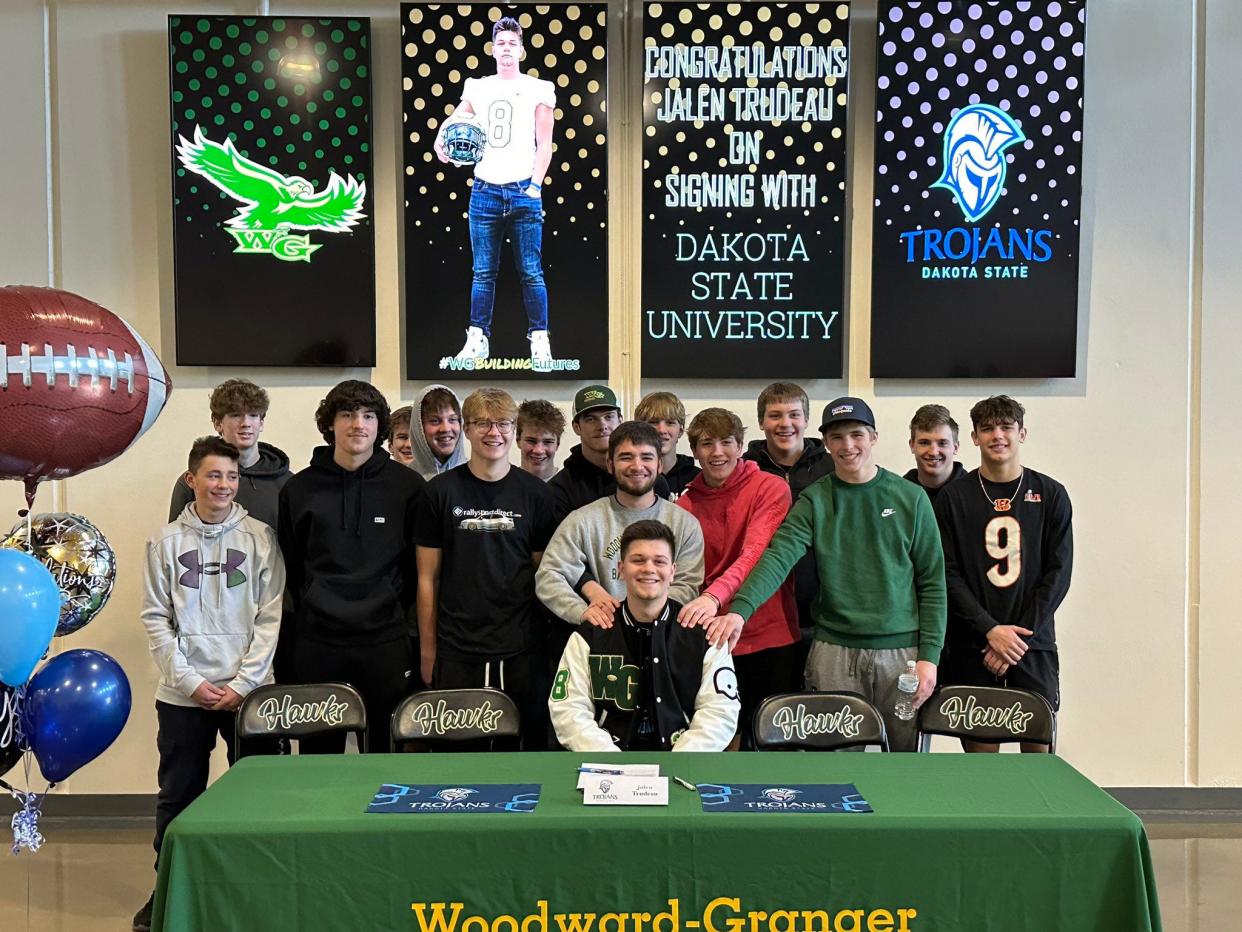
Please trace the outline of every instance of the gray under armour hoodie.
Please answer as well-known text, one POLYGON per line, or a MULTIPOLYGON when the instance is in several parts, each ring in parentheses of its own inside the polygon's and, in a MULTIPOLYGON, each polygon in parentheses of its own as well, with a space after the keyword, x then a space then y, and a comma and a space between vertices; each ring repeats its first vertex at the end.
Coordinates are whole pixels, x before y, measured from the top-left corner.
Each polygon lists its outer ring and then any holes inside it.
POLYGON ((176 519, 147 541, 142 617, 152 655, 161 675, 155 698, 170 704, 194 707, 193 693, 203 681, 230 687, 243 697, 258 686, 273 682, 272 664, 280 626, 285 568, 274 530, 235 503, 226 519, 218 524, 203 524, 190 502, 176 519))
POLYGON ((432 451, 423 432, 421 424, 422 404, 428 393, 436 389, 443 389, 450 392, 458 402, 458 410, 460 410, 460 399, 448 386, 441 384, 430 384, 424 388, 412 405, 410 432, 414 459, 411 467, 429 481, 438 475, 466 462, 468 458, 466 447, 464 421, 455 448, 447 460, 442 463, 432 451))

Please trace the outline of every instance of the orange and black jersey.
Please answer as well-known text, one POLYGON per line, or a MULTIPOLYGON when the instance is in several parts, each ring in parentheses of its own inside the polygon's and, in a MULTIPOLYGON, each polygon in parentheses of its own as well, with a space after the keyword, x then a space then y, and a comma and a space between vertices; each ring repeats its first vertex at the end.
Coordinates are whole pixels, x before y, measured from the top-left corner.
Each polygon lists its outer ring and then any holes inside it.
POLYGON ((988 631, 996 624, 1018 625, 1035 632, 1025 639, 1032 650, 1055 650, 1056 644, 1054 615, 1070 586, 1073 554, 1071 503, 1064 487, 1052 478, 1027 468, 1020 481, 997 484, 982 480, 977 469, 944 487, 934 506, 944 548, 949 610, 946 644, 954 647, 983 649, 988 631))

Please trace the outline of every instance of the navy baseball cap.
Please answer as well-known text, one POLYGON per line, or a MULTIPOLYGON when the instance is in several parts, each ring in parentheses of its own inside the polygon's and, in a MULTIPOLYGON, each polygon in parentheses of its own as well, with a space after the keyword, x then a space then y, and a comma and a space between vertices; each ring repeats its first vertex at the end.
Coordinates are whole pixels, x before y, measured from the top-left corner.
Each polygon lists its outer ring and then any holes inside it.
POLYGON ((836 423, 850 421, 860 422, 872 429, 876 428, 874 415, 867 403, 857 397, 843 396, 832 401, 825 407, 820 428, 821 433, 836 423))

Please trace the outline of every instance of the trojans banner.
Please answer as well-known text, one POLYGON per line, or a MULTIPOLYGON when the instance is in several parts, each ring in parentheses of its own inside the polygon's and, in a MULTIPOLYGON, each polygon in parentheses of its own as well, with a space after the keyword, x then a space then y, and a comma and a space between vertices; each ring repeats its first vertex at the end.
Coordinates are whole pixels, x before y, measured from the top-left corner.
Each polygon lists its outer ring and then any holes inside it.
POLYGON ((845 141, 849 6, 837 3, 648 3, 644 9, 644 94, 642 274, 643 377, 689 378, 836 378, 842 374, 843 222, 845 211, 845 141))
POLYGON ((923 378, 1069 377, 1075 375, 1079 264, 1083 79, 1086 14, 1085 2, 913 2, 882 0, 879 15, 872 279, 871 374, 876 377, 923 378))

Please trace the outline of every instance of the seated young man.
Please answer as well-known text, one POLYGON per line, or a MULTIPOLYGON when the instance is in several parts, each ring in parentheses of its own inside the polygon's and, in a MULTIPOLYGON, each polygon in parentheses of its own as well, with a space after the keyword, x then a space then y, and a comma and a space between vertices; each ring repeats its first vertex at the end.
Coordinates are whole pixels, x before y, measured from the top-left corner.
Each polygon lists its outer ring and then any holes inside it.
POLYGON ((738 724, 739 704, 736 676, 727 646, 712 647, 701 628, 684 628, 675 622, 682 605, 669 599, 668 592, 675 571, 673 530, 658 520, 643 520, 630 525, 620 537, 621 573, 627 592, 608 629, 584 624, 571 636, 562 656, 548 703, 557 740, 569 750, 580 752, 657 750, 721 751, 731 742, 738 724))
POLYGON ((516 422, 521 469, 545 481, 551 479, 557 472, 555 459, 565 427, 565 417, 555 405, 544 399, 525 400, 519 407, 516 422))
MULTIPOLYGON (((935 510, 944 549, 949 613, 943 681, 944 685, 989 685, 1025 689, 1041 694, 1056 712, 1060 707, 1059 667, 1054 614, 1069 590, 1073 563, 1072 506, 1063 484, 1022 464, 1021 447, 1027 437, 1023 405, 1005 395, 984 399, 971 408, 972 438, 980 453, 981 467, 947 486, 937 500, 935 510)), ((1000 746, 962 740, 967 752, 997 752, 1000 746)), ((1046 752, 1047 746, 1023 742, 1022 752, 1046 752)))
POLYGON ((464 463, 468 459, 462 428, 462 409, 459 399, 451 389, 441 384, 431 384, 425 389, 412 407, 410 434, 412 450, 412 467, 427 481, 464 463))
POLYGON ((657 430, 660 440, 660 472, 669 484, 670 493, 673 498, 681 494, 689 483, 700 471, 694 457, 677 453, 678 444, 686 429, 686 411, 680 399, 672 392, 658 391, 649 394, 642 399, 635 409, 634 420, 647 422, 657 430))

